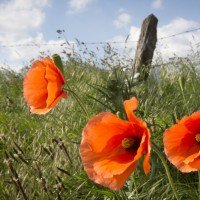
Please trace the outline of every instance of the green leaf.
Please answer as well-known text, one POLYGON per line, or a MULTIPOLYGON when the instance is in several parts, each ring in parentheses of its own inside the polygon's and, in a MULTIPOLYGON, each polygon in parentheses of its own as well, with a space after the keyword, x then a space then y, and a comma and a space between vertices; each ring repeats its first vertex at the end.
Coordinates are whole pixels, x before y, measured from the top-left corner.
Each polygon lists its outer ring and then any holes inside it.
POLYGON ((60 70, 63 74, 64 73, 63 69, 63 65, 61 57, 57 54, 53 54, 55 55, 52 55, 53 60, 55 64, 60 70))

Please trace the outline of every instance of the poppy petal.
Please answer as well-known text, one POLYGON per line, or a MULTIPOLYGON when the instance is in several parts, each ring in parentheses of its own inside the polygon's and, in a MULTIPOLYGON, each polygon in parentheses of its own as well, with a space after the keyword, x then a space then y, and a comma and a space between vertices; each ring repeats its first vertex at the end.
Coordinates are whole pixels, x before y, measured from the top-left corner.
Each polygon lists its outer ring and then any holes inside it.
POLYGON ((39 114, 40 115, 48 113, 55 105, 56 107, 56 105, 62 98, 66 98, 67 97, 67 93, 63 92, 62 93, 60 96, 56 97, 56 98, 48 108, 35 108, 31 106, 31 110, 30 111, 35 114, 39 114))
POLYGON ((139 124, 142 126, 146 127, 147 126, 145 122, 136 117, 133 112, 134 111, 138 108, 138 100, 134 97, 130 98, 132 99, 126 100, 124 102, 124 108, 126 113, 129 120, 129 121, 134 123, 139 124))
POLYGON ((48 93, 48 97, 46 101, 47 107, 49 107, 57 97, 61 95, 62 91, 61 89, 63 84, 62 78, 61 80, 59 75, 58 77, 58 73, 56 73, 53 69, 53 67, 51 67, 47 66, 46 71, 46 73, 45 78, 46 78, 48 82, 47 89, 48 93))
POLYGON ((46 102, 42 100, 47 98, 47 90, 46 92, 47 83, 48 82, 44 81, 45 73, 45 67, 42 62, 38 61, 35 64, 34 62, 33 68, 28 71, 24 80, 23 85, 24 90, 23 92, 25 100, 31 105, 35 105, 35 107, 42 107, 46 106, 46 102))
POLYGON ((53 70, 56 75, 59 79, 60 83, 61 81, 63 85, 65 82, 66 82, 63 74, 60 70, 55 64, 53 60, 48 57, 47 57, 43 59, 43 63, 44 61, 47 65, 49 69, 50 67, 52 71, 53 70))
POLYGON ((113 190, 118 190, 122 188, 125 182, 132 172, 137 166, 136 162, 132 164, 127 168, 121 174, 113 175, 109 175, 104 173, 98 174, 96 170, 94 169, 95 167, 95 163, 102 159, 102 155, 101 153, 97 154, 93 152, 86 140, 83 140, 81 144, 81 153, 84 169, 87 173, 90 179, 97 183, 109 188, 113 190))
POLYGON ((184 124, 187 128, 189 130, 193 133, 195 134, 196 133, 200 133, 200 125, 199 127, 200 121, 200 111, 198 111, 194 113, 190 116, 185 118, 187 119, 185 120, 184 124))
POLYGON ((64 90, 60 95, 55 98, 55 100, 48 106, 51 108, 55 107, 58 102, 63 98, 67 98, 67 94, 64 90))
POLYGON ((178 163, 180 164, 176 166, 180 171, 184 173, 187 173, 192 172, 197 170, 189 165, 185 164, 182 162, 180 163, 178 163))
POLYGON ((148 174, 149 173, 151 169, 150 160, 150 152, 149 152, 144 156, 143 167, 145 174, 148 174))
POLYGON ((57 68, 52 59, 48 58, 45 58, 39 61, 36 61, 33 63, 31 68, 27 73, 24 79, 23 85, 23 89, 24 97, 27 102, 30 106, 31 110, 32 113, 39 114, 45 114, 51 110, 61 99, 67 97, 66 92, 63 91, 63 86, 65 82, 64 77, 60 70, 57 68))
POLYGON ((199 112, 195 112, 197 113, 194 113, 190 116, 185 117, 182 119, 176 124, 172 126, 167 130, 165 131, 163 140, 164 144, 164 150, 166 155, 170 162, 176 166, 180 171, 185 172, 197 171, 198 170, 194 168, 198 165, 196 161, 199 158, 200 154, 200 148, 198 143, 195 138, 196 134, 197 134, 200 127, 199 125, 199 121, 200 117, 199 112))
POLYGON ((116 191, 121 189, 124 185, 128 178, 135 169, 138 166, 134 164, 133 164, 126 169, 128 170, 125 170, 122 174, 113 176, 112 178, 108 178, 100 177, 100 179, 97 175, 96 179, 94 179, 95 182, 104 186, 105 187, 107 187, 113 190, 117 190, 116 191))
POLYGON ((82 139, 80 147, 80 151, 84 169, 88 175, 90 179, 97 183, 114 190, 119 190, 124 184, 128 177, 137 166, 138 160, 144 155, 143 167, 146 174, 150 171, 150 165, 149 161, 150 157, 150 134, 145 122, 136 118, 136 116, 131 112, 137 108, 137 98, 133 98, 124 102, 125 109, 128 117, 130 121, 126 121, 118 118, 118 117, 111 113, 101 113, 92 118, 87 124, 83 130, 82 135, 82 139))
POLYGON ((198 158, 195 158, 193 162, 189 163, 189 166, 195 169, 195 171, 200 170, 200 156, 196 157, 198 158))
POLYGON ((120 138, 115 141, 111 140, 112 137, 118 135, 118 136, 122 135, 127 132, 130 128, 130 123, 126 121, 122 120, 111 113, 100 113, 100 114, 91 119, 86 126, 83 131, 82 136, 83 139, 88 141, 92 150, 97 153, 99 153, 103 151, 103 150, 107 152, 111 151, 114 148, 118 146, 121 142, 120 138), (108 146, 108 144, 109 139, 111 141, 108 146))
POLYGON ((107 155, 104 155, 100 158, 96 159, 93 165, 94 169, 94 170, 99 176, 103 176, 105 178, 110 178, 116 175, 122 174, 134 161, 134 158, 135 154, 131 153, 127 153, 125 149, 121 147, 116 148, 114 151, 107 155))
POLYGON ((51 109, 52 108, 40 108, 42 109, 38 108, 35 108, 31 106, 30 109, 31 113, 38 114, 40 115, 48 113, 51 109))
POLYGON ((137 121, 137 119, 133 113, 133 111, 135 111, 137 109, 138 105, 138 100, 134 97, 130 98, 132 99, 126 100, 124 101, 124 105, 125 111, 129 120, 130 121, 134 121, 136 119, 137 121))

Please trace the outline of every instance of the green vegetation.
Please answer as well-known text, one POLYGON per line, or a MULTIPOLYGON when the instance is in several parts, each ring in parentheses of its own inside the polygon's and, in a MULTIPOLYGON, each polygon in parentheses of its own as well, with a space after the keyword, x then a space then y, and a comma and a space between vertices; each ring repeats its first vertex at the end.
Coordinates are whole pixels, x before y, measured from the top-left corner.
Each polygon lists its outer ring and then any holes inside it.
MULTIPOLYGON (((144 81, 133 79, 131 70, 125 70, 119 63, 107 66, 105 69, 100 69, 77 57, 66 62, 64 66, 65 75, 67 79, 68 98, 60 102, 56 108, 46 115, 40 116, 31 114, 28 107, 23 99, 22 90, 23 75, 25 72, 17 74, 11 71, 5 70, 0 70, 0 185, 0 200, 15 199, 59 199, 95 199, 109 199, 126 200, 124 199, 151 200, 161 199, 170 200, 175 199, 172 189, 170 186, 165 170, 159 158, 153 150, 151 156, 152 169, 149 175, 144 174, 140 162, 137 169, 131 176, 122 190, 117 192, 112 191, 95 184, 87 178, 87 176, 83 169, 79 153, 79 145, 81 138, 81 133, 89 118, 103 111, 108 111, 116 113, 125 119, 122 102, 132 96, 136 96, 139 100, 140 104, 136 114, 147 122, 152 134, 152 139, 163 153, 162 138, 164 130, 173 124, 182 117, 200 109, 200 75, 197 67, 198 63, 191 62, 193 59, 174 61, 167 65, 160 65, 152 69, 148 79, 144 81)), ((185 200, 198 200, 198 173, 182 174, 165 159, 170 170, 179 198, 185 200)))

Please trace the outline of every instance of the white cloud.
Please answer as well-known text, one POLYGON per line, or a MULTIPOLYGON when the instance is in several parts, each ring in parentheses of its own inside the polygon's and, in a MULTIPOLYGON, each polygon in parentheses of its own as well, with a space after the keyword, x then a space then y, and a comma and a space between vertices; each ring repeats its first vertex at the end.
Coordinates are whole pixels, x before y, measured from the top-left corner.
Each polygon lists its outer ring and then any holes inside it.
MULTIPOLYGON (((200 31, 196 31, 196 32, 181 34, 175 37, 171 37, 163 40, 159 40, 159 41, 157 45, 157 51, 161 52, 162 56, 167 58, 172 57, 176 54, 178 56, 185 56, 191 52, 191 47, 196 48, 196 42, 200 42, 199 37, 200 39, 200 31)), ((191 20, 187 20, 179 17, 173 20, 168 24, 160 27, 158 29, 158 38, 160 38, 182 32, 200 27, 200 23, 191 20)))
POLYGON ((44 36, 42 33, 38 33, 34 38, 30 36, 12 43, 13 47, 8 47, 0 48, 0 52, 1 56, 3 56, 1 60, 1 65, 3 64, 9 66, 13 69, 17 70, 24 66, 29 65, 32 59, 36 59, 42 56, 42 57, 54 54, 55 53, 62 55, 64 49, 65 53, 69 54, 73 52, 73 45, 69 46, 66 42, 65 40, 45 40, 44 36))
MULTIPOLYGON (((156 53, 158 51, 165 61, 166 60, 170 58, 175 56, 175 55, 179 57, 186 56, 191 52, 191 48, 195 49, 198 48, 196 44, 200 42, 200 30, 193 32, 178 35, 174 37, 171 37, 161 40, 158 39, 164 37, 171 35, 200 27, 200 23, 195 21, 189 20, 182 18, 178 17, 173 20, 167 24, 157 28, 157 34, 158 40, 156 48, 156 53)), ((136 49, 137 43, 135 42, 129 42, 132 41, 138 41, 140 33, 140 29, 139 27, 131 26, 129 33, 129 37, 127 43, 122 43, 118 44, 118 47, 122 49, 125 47, 127 48, 127 51, 132 58, 134 58, 134 54, 136 49)), ((122 35, 118 35, 109 40, 110 41, 124 42, 126 38, 126 36, 122 35)), ((154 59, 156 56, 156 54, 154 54, 154 59)))
MULTIPOLYGON (((0 4, 0 45, 5 45, 4 47, 0 46, 0 67, 5 66, 10 66, 11 68, 16 70, 26 65, 29 65, 29 61, 38 57, 42 55, 50 55, 54 53, 60 53, 63 51, 64 47, 59 44, 66 41, 63 40, 45 40, 43 33, 38 33, 39 28, 41 27, 45 19, 45 15, 44 8, 49 5, 49 0, 10 0, 0 4), (36 45, 38 44, 46 44, 44 45, 36 45), (33 44, 33 47, 28 45, 33 44), (8 47, 11 45, 13 47, 8 47)), ((71 53, 71 50, 67 49, 65 44, 65 49, 67 53, 71 53)))
POLYGON ((157 9, 158 9, 162 8, 163 2, 163 0, 153 0, 152 5, 151 3, 152 8, 157 9))
POLYGON ((116 20, 113 21, 114 26, 118 28, 123 28, 128 26, 131 22, 131 17, 128 13, 124 12, 120 14, 119 14, 116 20))
POLYGON ((121 35, 115 36, 109 40, 107 41, 110 42, 120 42, 117 44, 114 43, 114 47, 118 46, 119 48, 123 48, 125 47, 132 50, 132 51, 136 49, 137 42, 139 38, 140 32, 140 28, 133 26, 132 25, 129 31, 129 34, 125 36, 126 35, 121 35))
POLYGON ((39 27, 43 22, 45 18, 45 15, 43 11, 42 12, 43 7, 47 5, 49 0, 11 0, 0 4, 0 26, 1 34, 5 34, 5 35, 9 34, 14 36, 24 34, 29 32, 39 27))
POLYGON ((76 13, 84 11, 86 7, 87 6, 91 3, 95 1, 96 0, 70 0, 69 3, 70 10, 68 11, 71 13, 76 13))

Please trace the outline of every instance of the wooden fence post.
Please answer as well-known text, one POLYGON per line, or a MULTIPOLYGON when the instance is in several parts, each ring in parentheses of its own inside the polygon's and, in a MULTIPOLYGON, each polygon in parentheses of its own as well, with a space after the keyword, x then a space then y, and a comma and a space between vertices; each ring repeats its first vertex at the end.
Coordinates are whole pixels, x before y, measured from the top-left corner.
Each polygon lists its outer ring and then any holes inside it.
POLYGON ((140 36, 137 46, 136 52, 135 55, 135 59, 133 69, 133 74, 140 73, 140 77, 141 79, 145 79, 147 78, 149 74, 150 68, 152 61, 154 51, 156 46, 157 38, 157 27, 158 19, 152 14, 145 18, 142 24, 140 36))

